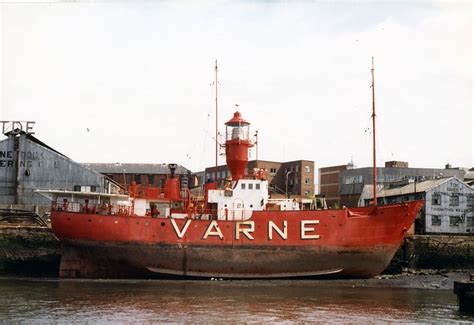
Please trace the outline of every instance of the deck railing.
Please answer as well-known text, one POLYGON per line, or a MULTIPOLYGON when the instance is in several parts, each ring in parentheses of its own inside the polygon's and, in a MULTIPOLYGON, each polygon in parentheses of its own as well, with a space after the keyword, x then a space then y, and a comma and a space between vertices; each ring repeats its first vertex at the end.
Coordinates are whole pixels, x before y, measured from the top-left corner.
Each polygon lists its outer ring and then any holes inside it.
POLYGON ((102 203, 98 204, 94 203, 57 201, 53 201, 51 211, 61 211, 77 213, 95 214, 106 215, 131 215, 132 210, 130 206, 122 205, 118 204, 102 203))

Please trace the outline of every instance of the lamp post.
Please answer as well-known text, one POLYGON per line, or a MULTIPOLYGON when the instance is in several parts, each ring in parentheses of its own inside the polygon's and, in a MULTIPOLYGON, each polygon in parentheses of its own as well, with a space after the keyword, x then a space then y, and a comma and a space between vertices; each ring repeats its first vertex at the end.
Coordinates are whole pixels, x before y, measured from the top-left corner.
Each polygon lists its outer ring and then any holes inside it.
POLYGON ((285 194, 286 192, 286 197, 289 198, 288 191, 288 175, 294 172, 292 171, 287 171, 286 174, 286 187, 285 194))

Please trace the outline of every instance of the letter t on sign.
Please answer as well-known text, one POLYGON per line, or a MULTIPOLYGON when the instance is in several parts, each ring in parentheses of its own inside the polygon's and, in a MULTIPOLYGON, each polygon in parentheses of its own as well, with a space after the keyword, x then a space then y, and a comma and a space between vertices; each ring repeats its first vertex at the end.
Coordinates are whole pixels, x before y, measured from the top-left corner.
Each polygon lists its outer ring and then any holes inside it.
POLYGON ((6 133, 6 129, 5 125, 10 122, 8 121, 0 121, 0 124, 2 124, 2 134, 5 134, 6 133))

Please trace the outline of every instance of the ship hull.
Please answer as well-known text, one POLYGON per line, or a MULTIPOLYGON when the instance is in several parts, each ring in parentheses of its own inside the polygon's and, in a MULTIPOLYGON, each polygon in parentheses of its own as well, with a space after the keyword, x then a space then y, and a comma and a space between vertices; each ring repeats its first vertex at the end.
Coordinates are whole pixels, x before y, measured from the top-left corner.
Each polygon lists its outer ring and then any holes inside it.
POLYGON ((200 247, 177 247, 170 245, 145 246, 133 244, 129 245, 78 241, 71 241, 64 244, 60 276, 65 277, 105 278, 152 277, 163 275, 202 277, 243 278, 266 278, 311 277, 319 276, 334 277, 368 278, 377 275, 385 269, 398 247, 375 247, 369 250, 352 250, 343 248, 332 250, 324 250, 296 247, 267 248, 263 247, 240 248, 204 246, 200 247))
POLYGON ((245 278, 278 278, 312 276, 366 278, 377 275, 387 267, 412 223, 422 203, 411 203, 381 207, 318 211, 272 212, 254 213, 251 220, 242 223, 229 221, 153 219, 144 217, 106 216, 62 212, 52 213, 52 228, 63 243, 63 252, 59 276, 66 277, 106 278, 149 277, 165 275, 200 277, 245 278))

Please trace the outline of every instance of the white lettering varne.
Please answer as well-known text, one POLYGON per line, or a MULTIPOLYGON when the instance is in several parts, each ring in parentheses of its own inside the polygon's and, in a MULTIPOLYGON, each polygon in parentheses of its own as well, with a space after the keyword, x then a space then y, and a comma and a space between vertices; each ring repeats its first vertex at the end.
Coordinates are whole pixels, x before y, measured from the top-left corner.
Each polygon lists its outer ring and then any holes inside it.
POLYGON ((273 230, 275 230, 277 234, 278 233, 281 238, 286 240, 287 238, 287 220, 283 221, 283 230, 280 229, 273 221, 269 221, 268 224, 268 237, 271 241, 273 238, 273 230))
POLYGON ((213 220, 209 225, 203 237, 203 239, 207 239, 208 236, 219 236, 220 239, 223 239, 223 235, 216 220, 213 220), (211 229, 215 229, 214 231, 211 229))
POLYGON ((236 222, 235 229, 235 235, 236 239, 240 239, 240 233, 243 233, 248 239, 252 240, 255 238, 249 233, 254 232, 255 228, 255 222, 253 221, 245 221, 243 222, 236 222), (244 228, 240 227, 243 225, 247 226, 251 226, 250 227, 244 228))
POLYGON ((319 239, 320 237, 319 235, 315 234, 307 234, 307 232, 314 232, 316 228, 312 227, 307 227, 307 225, 315 225, 319 224, 319 220, 302 220, 301 223, 301 239, 319 239))
POLYGON ((183 227, 183 228, 184 229, 180 230, 174 219, 171 219, 171 223, 175 232, 179 239, 182 239, 184 236, 191 222, 191 219, 188 219, 183 227))

